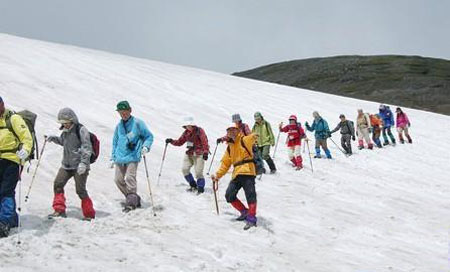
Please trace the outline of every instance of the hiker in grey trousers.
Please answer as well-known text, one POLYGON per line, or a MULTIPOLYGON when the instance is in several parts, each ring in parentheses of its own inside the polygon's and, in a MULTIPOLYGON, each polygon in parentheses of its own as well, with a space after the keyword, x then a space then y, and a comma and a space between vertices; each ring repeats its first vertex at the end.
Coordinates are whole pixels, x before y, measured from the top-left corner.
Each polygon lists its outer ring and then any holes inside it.
POLYGON ((341 114, 339 117, 341 121, 339 123, 330 133, 333 133, 339 130, 340 130, 341 136, 341 145, 347 155, 352 155, 352 153, 351 140, 355 141, 355 131, 354 126, 352 121, 346 119, 345 115, 341 114))

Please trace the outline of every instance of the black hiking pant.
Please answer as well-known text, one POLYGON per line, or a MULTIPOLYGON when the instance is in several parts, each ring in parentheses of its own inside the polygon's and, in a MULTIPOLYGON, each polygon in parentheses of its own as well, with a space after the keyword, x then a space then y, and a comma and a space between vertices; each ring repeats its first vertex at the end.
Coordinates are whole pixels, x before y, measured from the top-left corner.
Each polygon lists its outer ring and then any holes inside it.
POLYGON ((352 136, 349 134, 342 134, 341 137, 341 145, 342 147, 348 154, 352 154, 351 140, 352 136))
POLYGON ((247 201, 248 204, 255 203, 257 198, 256 197, 255 180, 255 176, 243 175, 238 175, 235 179, 230 182, 226 191, 225 197, 227 202, 229 203, 233 202, 237 199, 237 195, 240 189, 243 188, 244 190, 247 201))

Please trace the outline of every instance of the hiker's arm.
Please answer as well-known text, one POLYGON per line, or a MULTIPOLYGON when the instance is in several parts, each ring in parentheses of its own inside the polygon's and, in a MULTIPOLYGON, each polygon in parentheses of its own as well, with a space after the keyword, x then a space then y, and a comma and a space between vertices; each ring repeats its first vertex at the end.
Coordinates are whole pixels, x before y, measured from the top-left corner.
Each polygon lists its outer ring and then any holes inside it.
POLYGON ((118 143, 118 135, 119 131, 118 133, 119 126, 116 126, 113 138, 112 148, 111 159, 113 161, 115 161, 115 154, 118 143))
POLYGON ((219 179, 225 175, 228 171, 231 165, 231 158, 227 148, 222 158, 220 167, 219 168, 216 173, 216 177, 219 179))
POLYGON ((184 144, 187 140, 187 131, 184 131, 182 135, 181 135, 179 139, 175 140, 174 140, 170 143, 175 146, 180 146, 184 144))
POLYGON ((154 139, 153 135, 144 122, 140 122, 140 133, 143 140, 144 138, 144 141, 143 146, 148 148, 149 151, 151 147, 154 139))

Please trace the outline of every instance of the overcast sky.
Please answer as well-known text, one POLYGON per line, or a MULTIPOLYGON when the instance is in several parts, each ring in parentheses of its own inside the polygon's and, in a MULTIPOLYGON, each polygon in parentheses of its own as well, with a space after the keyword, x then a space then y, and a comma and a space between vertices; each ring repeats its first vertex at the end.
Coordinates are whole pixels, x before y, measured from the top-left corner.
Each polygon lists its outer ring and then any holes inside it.
POLYGON ((263 65, 287 60, 347 54, 399 54, 418 55, 450 59, 450 0, 444 0, 288 0, 99 0, 0 0, 0 32, 26 37, 80 46, 227 73, 244 70, 263 65))

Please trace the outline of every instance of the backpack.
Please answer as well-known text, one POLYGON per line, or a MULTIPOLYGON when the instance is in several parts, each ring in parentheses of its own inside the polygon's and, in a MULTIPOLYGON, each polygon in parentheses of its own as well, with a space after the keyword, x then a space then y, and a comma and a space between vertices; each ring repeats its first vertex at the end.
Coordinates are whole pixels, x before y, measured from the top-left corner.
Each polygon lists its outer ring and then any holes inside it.
MULTIPOLYGON (((253 145, 252 147, 253 155, 254 153, 253 158, 246 160, 244 160, 235 164, 234 163, 234 167, 247 163, 254 163, 255 167, 256 175, 262 175, 264 172, 264 165, 263 160, 260 154, 256 145, 253 145)), ((243 138, 241 138, 241 142, 240 140, 241 145, 246 151, 250 156, 251 154, 245 145, 243 141, 243 138)), ((227 150, 228 154, 231 155, 230 152, 230 148, 228 145, 227 150)))
MULTIPOLYGON (((38 148, 38 144, 35 133, 35 125, 37 117, 38 116, 34 113, 27 110, 25 110, 18 112, 10 111, 8 115, 6 116, 5 120, 6 124, 6 128, 14 135, 16 139, 20 140, 18 136, 14 130, 12 126, 11 119, 12 115, 16 114, 22 117, 32 137, 32 146, 31 151, 26 161, 30 161, 34 159, 39 159, 39 155, 38 154, 39 150, 38 148)), ((18 149, 20 149, 22 144, 21 142, 18 149)))
MULTIPOLYGON (((100 142, 97 136, 94 134, 90 132, 89 131, 90 140, 92 147, 92 151, 93 151, 90 158, 90 164, 92 164, 98 159, 100 152, 100 142)), ((81 143, 81 140, 80 131, 83 126, 82 124, 78 124, 76 128, 76 134, 81 143)))

